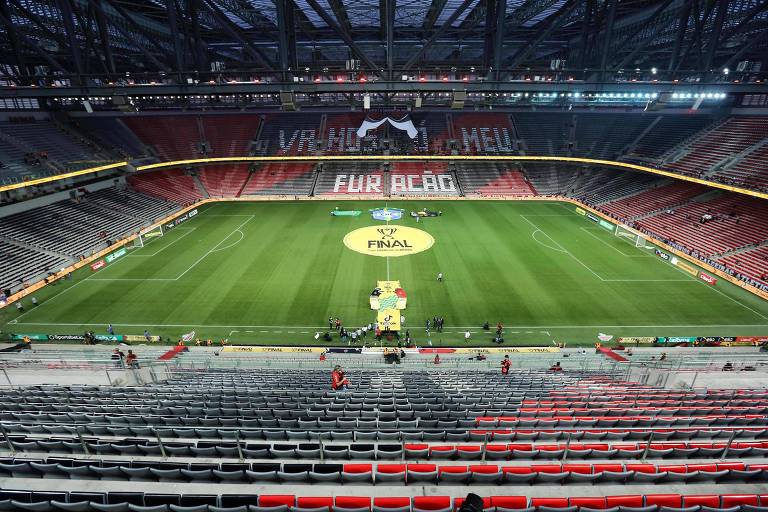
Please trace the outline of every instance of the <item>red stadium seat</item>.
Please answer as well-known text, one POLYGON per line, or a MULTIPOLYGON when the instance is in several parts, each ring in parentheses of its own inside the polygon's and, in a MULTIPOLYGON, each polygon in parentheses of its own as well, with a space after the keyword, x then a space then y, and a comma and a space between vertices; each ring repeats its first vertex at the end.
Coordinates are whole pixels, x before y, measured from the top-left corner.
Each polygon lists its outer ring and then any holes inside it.
POLYGON ((291 507, 295 506, 296 498, 294 495, 260 495, 258 498, 258 506, 263 507, 272 507, 276 506, 285 505, 291 507))
POLYGON ((350 509, 364 508, 368 508, 370 511, 371 503, 371 497, 361 496, 335 496, 335 506, 338 507, 350 509))
POLYGON ((586 464, 563 464, 562 470, 574 473, 585 474, 592 474, 594 469, 592 465, 586 464))
POLYGON ((682 506, 682 496, 678 494, 653 494, 651 495, 646 495, 645 500, 646 506, 654 505, 670 507, 676 507, 678 508, 682 506))
POLYGON ((691 495, 689 496, 683 496, 683 507, 700 506, 705 506, 713 508, 718 508, 720 505, 720 495, 691 495))
POLYGON ((452 510, 451 496, 417 496, 413 498, 413 510, 416 511, 448 511, 452 510))
POLYGON ((372 464, 344 464, 343 471, 350 473, 364 473, 372 471, 372 464))
POLYGON ((570 497, 569 500, 569 505, 583 507, 593 509, 602 509, 606 508, 606 497, 570 497))
POLYGON ((535 497, 531 499, 531 506, 536 508, 541 507, 560 508, 564 508, 568 507, 568 498, 541 497, 535 497))
POLYGON ((659 465, 658 468, 658 472, 667 472, 682 473, 686 473, 690 471, 686 465, 659 465))
POLYGON ((619 472, 623 471, 624 469, 622 464, 595 464, 593 467, 593 473, 597 473, 606 471, 619 472))
POLYGON ((408 497, 375 497, 373 500, 373 505, 374 509, 383 512, 390 510, 401 510, 410 509, 411 503, 411 499, 408 497))
POLYGON ((474 473, 482 473, 486 474, 491 473, 496 473, 500 471, 497 465, 469 465, 469 470, 474 473))
POLYGON ((759 502, 764 505, 768 502, 768 500, 763 500, 762 496, 738 494, 734 494, 730 495, 722 495, 722 507, 724 508, 743 505, 748 505, 757 506, 759 502))
POLYGON ((717 470, 744 470, 747 466, 742 462, 728 462, 724 463, 716 463, 717 470))
POLYGON ((382 473, 388 474, 397 473, 401 473, 406 471, 406 464, 379 464, 376 468, 377 472, 382 473))
POLYGON ((534 472, 534 469, 528 466, 505 466, 501 468, 503 473, 522 474, 529 474, 534 472))
POLYGON ((626 464, 625 467, 627 471, 634 471, 640 473, 657 473, 657 467, 652 464, 626 464))
POLYGON ((547 473, 561 473, 563 470, 562 466, 558 464, 536 464, 531 466, 531 468, 534 472, 547 473))
POLYGON ((437 464, 407 464, 406 467, 408 471, 421 472, 431 472, 437 470, 437 464))
POLYGON ((643 506, 643 495, 620 495, 618 496, 606 496, 606 506, 609 508, 617 506, 632 507, 638 508, 643 506))
POLYGON ((523 509, 527 507, 528 503, 528 498, 524 496, 493 496, 489 499, 491 500, 490 506, 494 507, 498 507, 508 509, 523 509))
POLYGON ((446 473, 462 473, 468 471, 468 467, 466 466, 438 466, 438 472, 441 473, 445 472, 446 473))
POLYGON ((331 497, 297 497, 297 506, 300 508, 317 508, 315 509, 324 508, 330 510, 334 503, 334 499, 331 497))

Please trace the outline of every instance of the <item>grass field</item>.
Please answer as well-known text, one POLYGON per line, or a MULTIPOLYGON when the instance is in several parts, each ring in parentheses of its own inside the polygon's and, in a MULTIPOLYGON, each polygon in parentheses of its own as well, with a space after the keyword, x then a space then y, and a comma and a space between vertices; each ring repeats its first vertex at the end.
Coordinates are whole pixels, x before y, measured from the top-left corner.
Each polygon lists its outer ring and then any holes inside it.
MULTIPOLYGON (((36 295, 41 304, 19 315, 7 307, 1 320, 4 332, 77 334, 88 328, 102 334, 111 322, 118 334, 140 334, 145 330, 174 339, 194 328, 200 337, 229 338, 232 343, 312 344, 314 332, 326 328, 328 316, 340 317, 349 328, 375 321, 367 297, 378 279, 399 279, 408 294, 407 325, 418 344, 427 344, 424 320, 436 315, 446 318, 446 331, 430 335, 433 345, 464 344, 463 333, 468 328, 475 333, 473 344, 488 344, 490 337, 479 332, 483 321, 505 324, 507 344, 524 345, 550 344, 552 340, 593 344, 599 331, 619 336, 757 335, 768 333, 768 303, 722 280, 713 288, 655 256, 650 249, 640 249, 573 212, 574 207, 565 203, 448 201, 428 203, 429 208, 443 210, 444 216, 416 223, 409 217, 394 222, 425 230, 436 239, 433 248, 418 254, 394 258, 367 256, 348 249, 341 241, 348 232, 364 226, 385 224, 371 219, 367 210, 384 202, 339 202, 340 209, 363 209, 360 217, 331 217, 334 202, 307 201, 301 202, 221 203, 201 207, 199 215, 99 270, 80 269, 73 280, 45 288, 36 295), (445 274, 444 283, 436 282, 437 271, 445 274)), ((425 206, 421 203, 402 201, 395 206, 410 210, 425 206)))

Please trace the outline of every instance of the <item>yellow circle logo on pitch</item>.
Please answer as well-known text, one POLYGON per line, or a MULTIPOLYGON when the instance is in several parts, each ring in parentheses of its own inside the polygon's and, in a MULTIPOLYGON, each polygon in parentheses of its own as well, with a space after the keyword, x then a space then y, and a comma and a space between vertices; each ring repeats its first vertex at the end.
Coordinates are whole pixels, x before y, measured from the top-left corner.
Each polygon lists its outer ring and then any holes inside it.
POLYGON ((344 238, 344 244, 353 251, 368 255, 386 257, 396 257, 414 254, 427 250, 434 244, 434 238, 427 232, 406 226, 387 225, 383 226, 371 226, 357 229, 347 234, 344 238))

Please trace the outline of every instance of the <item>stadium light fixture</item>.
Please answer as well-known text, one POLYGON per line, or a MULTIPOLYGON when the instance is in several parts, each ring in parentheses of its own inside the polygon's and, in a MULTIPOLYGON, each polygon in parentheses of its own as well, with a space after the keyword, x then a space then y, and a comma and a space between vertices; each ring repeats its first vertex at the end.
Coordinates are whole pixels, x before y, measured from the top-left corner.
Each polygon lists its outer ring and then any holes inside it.
POLYGON ((656 75, 658 73, 658 69, 656 67, 652 67, 651 70, 652 75, 656 75))
POLYGON ((728 69, 727 67, 723 69, 723 74, 727 76, 730 72, 729 67, 728 69))

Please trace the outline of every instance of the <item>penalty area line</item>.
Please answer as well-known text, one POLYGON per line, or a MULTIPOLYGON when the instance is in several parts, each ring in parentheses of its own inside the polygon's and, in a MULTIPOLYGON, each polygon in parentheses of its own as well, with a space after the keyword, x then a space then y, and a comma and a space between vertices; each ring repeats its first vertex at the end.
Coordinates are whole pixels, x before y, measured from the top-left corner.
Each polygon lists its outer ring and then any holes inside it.
POLYGON ((250 215, 246 220, 239 225, 231 232, 217 244, 196 261, 189 267, 178 276, 174 280, 178 281, 180 279, 208 256, 213 253, 236 232, 240 231, 243 226, 255 218, 255 215, 250 215))
POLYGON ((538 226, 528 219, 525 214, 520 216, 527 222, 537 230, 544 234, 548 238, 556 245, 566 254, 571 257, 601 281, 605 281, 605 279, 598 274, 569 251, 566 249, 538 226))
POLYGON ((165 250, 197 229, 196 227, 178 227, 174 231, 181 230, 186 231, 160 249, 152 253, 148 254, 137 254, 133 252, 126 257, 151 257, 155 256, 159 254, 165 250))

